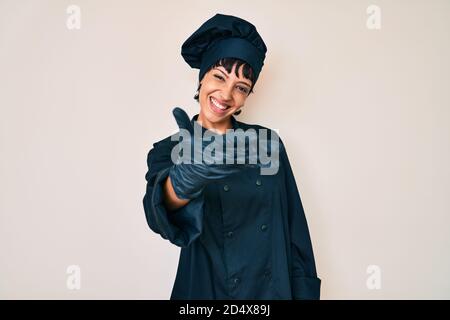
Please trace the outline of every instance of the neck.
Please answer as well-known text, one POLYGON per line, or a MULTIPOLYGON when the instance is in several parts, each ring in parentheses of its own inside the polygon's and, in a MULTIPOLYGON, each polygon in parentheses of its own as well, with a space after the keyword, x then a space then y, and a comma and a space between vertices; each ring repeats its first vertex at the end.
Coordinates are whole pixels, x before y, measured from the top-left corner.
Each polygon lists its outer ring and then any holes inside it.
POLYGON ((214 131, 220 134, 225 134, 227 129, 232 129, 233 127, 231 121, 231 116, 227 118, 220 122, 213 122, 209 121, 206 117, 204 117, 202 112, 200 112, 196 122, 200 122, 203 127, 210 130, 214 131))

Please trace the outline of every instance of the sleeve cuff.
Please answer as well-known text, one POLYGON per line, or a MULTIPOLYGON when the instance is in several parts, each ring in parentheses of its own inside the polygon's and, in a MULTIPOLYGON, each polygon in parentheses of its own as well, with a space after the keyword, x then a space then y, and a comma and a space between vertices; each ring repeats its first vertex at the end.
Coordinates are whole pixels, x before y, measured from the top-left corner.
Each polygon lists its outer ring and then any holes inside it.
POLYGON ((160 234, 163 238, 180 247, 186 247, 202 234, 204 198, 203 194, 193 199, 186 205, 177 210, 173 211, 167 210, 164 204, 163 191, 163 185, 169 174, 170 167, 159 171, 154 182, 153 190, 151 194, 151 219, 154 220, 154 225, 157 226, 158 231, 154 230, 160 234))
POLYGON ((292 277, 293 291, 293 300, 320 300, 320 290, 321 280, 316 277, 292 277))

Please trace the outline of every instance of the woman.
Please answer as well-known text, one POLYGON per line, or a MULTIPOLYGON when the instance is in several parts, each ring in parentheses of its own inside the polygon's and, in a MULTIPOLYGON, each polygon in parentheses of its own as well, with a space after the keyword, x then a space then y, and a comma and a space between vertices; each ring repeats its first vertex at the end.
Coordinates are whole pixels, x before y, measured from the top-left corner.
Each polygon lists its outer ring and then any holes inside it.
MULTIPOLYGON (((181 164, 172 162, 172 150, 178 143, 179 135, 166 138, 154 144, 148 155, 147 187, 143 202, 148 224, 152 230, 181 248, 179 264, 171 299, 320 299, 320 280, 317 276, 313 252, 307 223, 293 173, 285 149, 280 147, 278 171, 274 174, 263 175, 259 167, 240 165, 181 164)), ((175 109, 174 114, 181 131, 185 129, 192 134, 194 126, 201 126, 201 130, 212 130, 218 135, 223 136, 227 129, 266 129, 262 126, 246 124, 235 119, 252 91, 263 65, 267 49, 262 39, 252 24, 238 17, 216 14, 191 35, 182 46, 182 56, 192 68, 200 68, 198 94, 194 97, 200 103, 200 112, 190 120, 181 109, 175 109)))

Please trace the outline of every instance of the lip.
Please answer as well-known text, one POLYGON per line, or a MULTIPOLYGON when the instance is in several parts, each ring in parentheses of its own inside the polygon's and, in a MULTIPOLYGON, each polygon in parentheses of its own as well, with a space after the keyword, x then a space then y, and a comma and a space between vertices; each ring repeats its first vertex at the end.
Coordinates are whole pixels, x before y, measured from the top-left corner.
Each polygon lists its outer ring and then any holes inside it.
POLYGON ((211 96, 210 98, 214 98, 218 103, 219 101, 219 104, 229 106, 228 104, 221 100, 215 97, 211 96))
POLYGON ((230 106, 228 106, 228 108, 224 110, 218 108, 212 103, 211 98, 213 98, 219 103, 223 105, 227 105, 227 104, 222 102, 221 100, 217 99, 214 97, 210 96, 208 99, 208 101, 210 108, 213 112, 217 114, 222 115, 228 112, 230 108, 230 106))

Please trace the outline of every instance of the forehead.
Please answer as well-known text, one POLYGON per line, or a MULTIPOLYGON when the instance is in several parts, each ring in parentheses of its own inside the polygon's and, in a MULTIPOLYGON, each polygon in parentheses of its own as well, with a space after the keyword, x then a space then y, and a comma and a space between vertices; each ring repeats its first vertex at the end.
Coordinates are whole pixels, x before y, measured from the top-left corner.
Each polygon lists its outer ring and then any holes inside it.
POLYGON ((244 65, 243 64, 239 67, 238 72, 238 76, 236 76, 236 68, 237 64, 234 64, 231 69, 230 73, 228 73, 225 67, 221 66, 214 67, 213 70, 215 69, 220 70, 228 75, 233 78, 239 79, 239 80, 244 82, 251 86, 251 81, 248 79, 244 77, 243 72, 244 65))

